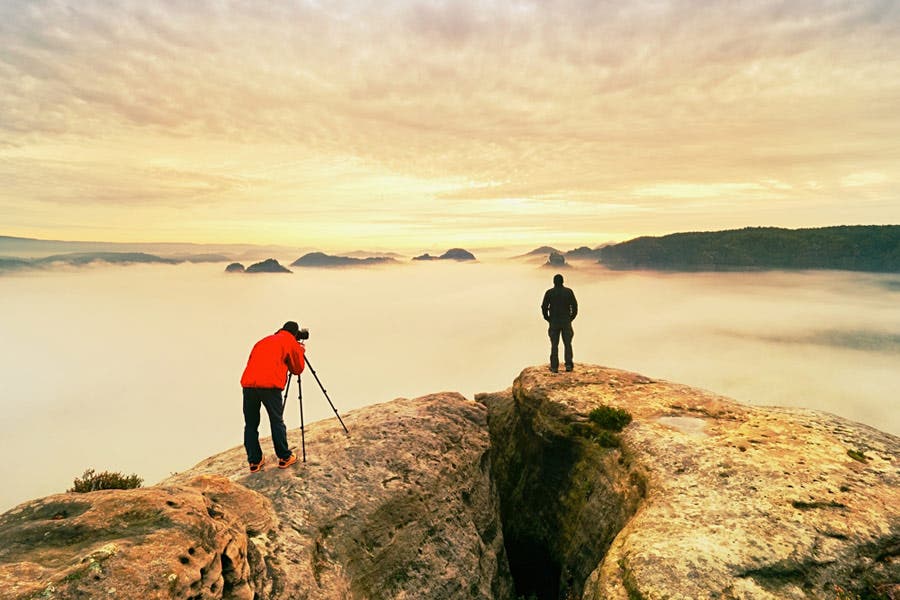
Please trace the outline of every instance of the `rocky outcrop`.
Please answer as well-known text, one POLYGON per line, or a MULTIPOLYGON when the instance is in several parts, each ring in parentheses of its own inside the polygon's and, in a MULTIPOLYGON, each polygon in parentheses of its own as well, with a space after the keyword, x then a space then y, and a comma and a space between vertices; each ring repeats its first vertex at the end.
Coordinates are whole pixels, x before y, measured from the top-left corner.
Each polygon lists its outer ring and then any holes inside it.
POLYGON ((706 392, 621 371, 578 365, 574 373, 554 374, 535 368, 524 371, 508 392, 480 397, 489 406, 495 475, 503 507, 504 532, 513 574, 543 572, 546 579, 520 581, 518 591, 549 599, 557 582, 559 598, 610 599, 659 598, 888 598, 900 591, 900 480, 897 469, 898 438, 835 416, 811 411, 746 406, 706 392), (626 409, 635 420, 619 434, 602 433, 588 416, 601 405, 626 409), (542 569, 528 563, 541 556, 542 569))
POLYGON ((547 261, 544 266, 553 268, 558 269, 564 269, 570 266, 566 263, 566 259, 564 255, 558 252, 553 252, 549 254, 547 261))
MULTIPOLYGON (((508 598, 510 591, 496 492, 490 477, 486 407, 449 392, 411 400, 402 399, 350 413, 343 418, 351 432, 347 437, 333 419, 307 428, 308 461, 282 471, 270 463, 262 473, 249 474, 243 447, 215 456, 153 488, 54 496, 20 506, 0 519, 0 595, 4 598, 151 598, 272 598, 321 600, 355 598, 508 598)), ((299 431, 291 431, 291 441, 299 446, 299 431)))
POLYGON ((234 262, 226 266, 225 272, 230 273, 244 273, 245 269, 244 265, 238 262, 234 262))
POLYGON ((438 258, 445 260, 468 261, 476 259, 475 255, 465 249, 459 248, 453 248, 448 250, 438 258))
MULTIPOLYGON (((218 455, 151 488, 58 495, 26 503, 0 516, 0 595, 4 598, 73 598, 462 599, 615 600, 653 599, 892 598, 900 591, 900 485, 897 438, 834 416, 812 411, 745 406, 707 392, 622 371, 578 364, 572 373, 550 373, 545 367, 525 369, 508 391, 479 395, 474 403, 453 392, 397 400, 344 415, 349 437, 334 418, 306 427, 308 461, 281 471, 270 462, 262 473, 249 474, 241 446, 218 455), (626 411, 633 420, 619 433, 600 415, 602 407, 626 411)), ((291 431, 290 440, 299 449, 299 431, 291 431)))
MULTIPOLYGON (((335 419, 310 426, 306 436, 308 462, 283 471, 271 466, 260 474, 248 474, 243 447, 221 454, 165 482, 170 485, 185 482, 199 473, 224 474, 270 499, 280 522, 276 539, 279 560, 287 565, 278 597, 295 599, 364 598, 508 598, 509 580, 502 539, 497 496, 490 477, 486 407, 450 393, 392 402, 355 411, 343 417, 351 433, 347 437, 335 419)), ((291 440, 299 447, 299 432, 293 431, 291 440)))
POLYGON ((163 485, 145 489, 97 491, 85 494, 62 494, 23 504, 0 517, 0 597, 12 599, 49 598, 229 598, 250 600, 256 597, 272 597, 281 579, 276 559, 265 556, 278 519, 268 499, 220 476, 189 477, 185 485, 163 485))
POLYGON ((291 273, 291 271, 283 266, 275 259, 271 258, 253 264, 246 268, 245 273, 291 273))

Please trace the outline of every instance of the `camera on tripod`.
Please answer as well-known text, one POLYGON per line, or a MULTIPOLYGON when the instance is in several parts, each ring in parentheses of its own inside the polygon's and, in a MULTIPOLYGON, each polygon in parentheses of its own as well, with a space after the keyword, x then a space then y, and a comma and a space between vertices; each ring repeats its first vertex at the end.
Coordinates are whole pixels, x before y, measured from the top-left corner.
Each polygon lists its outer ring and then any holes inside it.
MULTIPOLYGON (((305 365, 313 375, 318 385, 328 402, 346 434, 349 435, 349 431, 343 421, 311 363, 309 361, 309 354, 304 350, 304 361, 305 365)), ((303 462, 306 463, 305 428, 303 405, 302 388, 299 374, 297 374, 297 388, 300 412, 301 432, 301 439, 303 462)), ((306 328, 299 328, 296 322, 288 322, 283 329, 292 333, 296 330, 295 338, 298 342, 309 339, 309 330, 306 328)), ((288 394, 291 380, 291 374, 289 370, 284 391, 282 410, 283 411, 287 403, 288 394)))

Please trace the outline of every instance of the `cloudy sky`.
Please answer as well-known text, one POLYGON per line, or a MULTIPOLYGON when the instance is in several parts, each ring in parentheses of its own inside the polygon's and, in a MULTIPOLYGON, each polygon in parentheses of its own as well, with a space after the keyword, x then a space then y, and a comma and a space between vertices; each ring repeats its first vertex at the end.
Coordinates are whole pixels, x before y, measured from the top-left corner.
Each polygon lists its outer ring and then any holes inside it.
POLYGON ((490 1, 339 0, 263 2, 216 0, 171 1, 3 0, 0 9, 0 235, 76 240, 275 243, 336 249, 599 243, 638 235, 753 225, 804 226, 900 223, 900 3, 893 0, 753 1, 650 0, 638 2, 584 0, 490 1))

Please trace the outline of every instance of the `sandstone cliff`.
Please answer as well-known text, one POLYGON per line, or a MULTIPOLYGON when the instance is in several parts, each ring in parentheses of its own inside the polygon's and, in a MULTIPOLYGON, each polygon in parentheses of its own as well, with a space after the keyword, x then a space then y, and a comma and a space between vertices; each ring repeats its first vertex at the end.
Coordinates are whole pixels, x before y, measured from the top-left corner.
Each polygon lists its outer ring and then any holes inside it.
MULTIPOLYGON (((720 598, 894 598, 900 591, 900 483, 897 460, 900 439, 832 415, 809 411, 745 406, 710 393, 625 372, 579 365, 574 373, 554 377, 540 369, 524 370, 510 391, 480 398, 490 406, 495 478, 502 501, 506 545, 514 575, 523 568, 516 555, 521 544, 525 573, 535 573, 534 556, 543 555, 543 572, 567 597, 591 599, 720 598), (598 433, 587 418, 591 410, 602 405, 626 408, 635 419, 620 435, 621 448, 606 449, 596 442, 598 433)), ((546 581, 535 581, 531 585, 542 590, 546 581)))
MULTIPOLYGON (((153 488, 58 495, 27 503, 0 517, 0 598, 247 598, 323 599, 334 598, 505 598, 511 595, 496 494, 489 470, 489 443, 485 407, 455 394, 437 394, 413 400, 402 399, 353 412, 343 417, 352 434, 348 438, 334 419, 307 428, 308 462, 282 471, 270 463, 262 473, 249 474, 242 447, 217 455, 153 488)), ((291 431, 290 438, 299 447, 299 431, 291 431)))
MULTIPOLYGON (((897 464, 898 439, 862 425, 818 412, 744 406, 707 392, 601 367, 577 364, 575 373, 550 374, 543 368, 526 368, 508 391, 479 395, 475 403, 451 392, 376 405, 346 414, 350 437, 332 420, 307 427, 308 464, 248 474, 242 447, 227 451, 150 488, 56 495, 26 503, 0 516, 0 598, 343 598, 347 599, 564 598, 602 599, 709 598, 891 598, 900 592, 900 481, 897 464), (591 411, 601 406, 623 407, 635 420, 617 435, 591 421, 591 411)), ((291 441, 299 446, 299 431, 291 431, 291 441)))

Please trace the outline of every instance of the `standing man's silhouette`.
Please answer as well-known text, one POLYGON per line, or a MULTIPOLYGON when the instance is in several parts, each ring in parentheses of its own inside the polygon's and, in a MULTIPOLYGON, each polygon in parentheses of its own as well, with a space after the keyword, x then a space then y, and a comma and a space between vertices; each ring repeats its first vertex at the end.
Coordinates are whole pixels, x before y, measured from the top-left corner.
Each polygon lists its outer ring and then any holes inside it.
POLYGON ((574 367, 573 358, 572 341, 574 334, 571 323, 577 315, 578 309, 577 302, 573 291, 563 285, 563 278, 562 274, 556 274, 553 279, 554 287, 545 292, 541 308, 543 317, 549 324, 549 335, 551 343, 550 368, 551 372, 558 372, 559 365, 558 348, 560 335, 564 344, 565 371, 572 371, 574 367))

